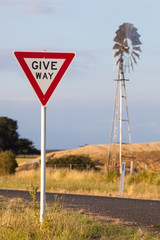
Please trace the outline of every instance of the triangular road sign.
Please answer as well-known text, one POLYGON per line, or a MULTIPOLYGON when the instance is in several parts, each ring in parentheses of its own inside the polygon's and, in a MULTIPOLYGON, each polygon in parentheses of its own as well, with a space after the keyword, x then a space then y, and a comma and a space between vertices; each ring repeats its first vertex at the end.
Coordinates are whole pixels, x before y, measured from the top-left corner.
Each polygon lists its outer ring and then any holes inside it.
POLYGON ((43 106, 46 106, 47 103, 58 84, 61 79, 72 61, 76 53, 51 52, 42 51, 44 52, 31 52, 19 51, 15 51, 14 54, 20 65, 36 93, 39 99, 43 106))

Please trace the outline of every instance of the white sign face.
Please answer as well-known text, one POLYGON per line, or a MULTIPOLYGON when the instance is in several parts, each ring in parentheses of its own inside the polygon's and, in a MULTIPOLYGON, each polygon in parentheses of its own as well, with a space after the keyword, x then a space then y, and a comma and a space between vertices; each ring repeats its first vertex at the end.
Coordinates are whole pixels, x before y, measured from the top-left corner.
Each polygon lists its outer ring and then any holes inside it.
POLYGON ((48 89, 59 71, 65 60, 66 59, 58 59, 32 58, 24 58, 25 61, 30 70, 33 75, 43 94, 45 94, 48 89))

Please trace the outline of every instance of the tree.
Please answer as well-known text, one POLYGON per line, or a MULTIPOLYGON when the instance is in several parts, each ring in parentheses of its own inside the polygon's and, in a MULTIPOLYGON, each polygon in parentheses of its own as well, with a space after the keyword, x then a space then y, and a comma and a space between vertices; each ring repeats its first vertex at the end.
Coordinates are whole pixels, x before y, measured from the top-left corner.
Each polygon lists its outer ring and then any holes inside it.
POLYGON ((17 150, 18 148, 17 153, 20 154, 25 154, 23 155, 28 154, 38 154, 40 153, 39 150, 38 150, 34 147, 33 142, 25 138, 22 138, 18 140, 17 143, 17 150))
POLYGON ((8 150, 12 150, 15 154, 39 154, 39 151, 34 147, 33 142, 25 138, 19 138, 19 135, 17 131, 18 129, 17 121, 11 119, 6 117, 0 117, 0 152, 8 150))
POLYGON ((17 151, 16 147, 19 136, 19 135, 17 131, 18 127, 17 125, 17 121, 11 119, 6 117, 0 117, 0 151, 11 150, 12 148, 13 152, 15 152, 17 151))

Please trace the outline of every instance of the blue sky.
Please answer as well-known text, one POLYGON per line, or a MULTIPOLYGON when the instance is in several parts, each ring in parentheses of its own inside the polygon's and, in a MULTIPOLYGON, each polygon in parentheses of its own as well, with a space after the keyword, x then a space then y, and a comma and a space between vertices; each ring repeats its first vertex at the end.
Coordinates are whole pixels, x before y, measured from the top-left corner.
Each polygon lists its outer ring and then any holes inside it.
POLYGON ((79 1, 71 0, 0 0, 0 73, 0 115, 9 117, 18 121, 19 132, 20 136, 28 138, 34 142, 36 147, 40 149, 40 122, 41 108, 40 103, 25 76, 18 65, 13 55, 13 51, 18 50, 28 50, 35 51, 39 50, 76 52, 76 56, 67 72, 56 89, 47 106, 47 149, 62 149, 75 148, 85 144, 104 144, 109 143, 114 100, 115 96, 115 83, 112 79, 117 78, 117 73, 113 71, 113 59, 112 48, 114 44, 113 40, 120 25, 126 22, 132 23, 137 29, 143 44, 141 47, 142 51, 139 62, 134 68, 134 72, 125 75, 131 80, 126 84, 128 101, 132 142, 147 142, 160 141, 160 115, 159 111, 160 105, 160 66, 160 16, 159 12, 160 6, 160 0, 154 0, 151 1, 141 0, 130 1, 126 0, 83 0, 79 1))

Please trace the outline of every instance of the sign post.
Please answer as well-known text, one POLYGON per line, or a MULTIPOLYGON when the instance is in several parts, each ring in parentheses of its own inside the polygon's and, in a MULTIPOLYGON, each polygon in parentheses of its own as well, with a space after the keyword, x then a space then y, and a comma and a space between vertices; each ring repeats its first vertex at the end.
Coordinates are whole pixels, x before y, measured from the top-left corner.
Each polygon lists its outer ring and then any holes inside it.
POLYGON ((40 222, 42 222, 45 215, 45 189, 46 183, 45 185, 46 179, 46 106, 52 94, 72 61, 75 56, 75 53, 71 53, 67 52, 68 53, 58 52, 45 52, 47 51, 39 52, 35 52, 15 51, 14 54, 30 83, 38 97, 41 103, 41 181, 40 204, 40 222))
POLYGON ((46 108, 45 106, 41 106, 41 184, 40 201, 40 222, 42 222, 45 215, 45 191, 46 183, 45 185, 46 179, 46 108))

